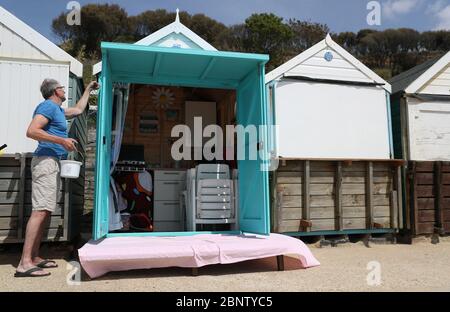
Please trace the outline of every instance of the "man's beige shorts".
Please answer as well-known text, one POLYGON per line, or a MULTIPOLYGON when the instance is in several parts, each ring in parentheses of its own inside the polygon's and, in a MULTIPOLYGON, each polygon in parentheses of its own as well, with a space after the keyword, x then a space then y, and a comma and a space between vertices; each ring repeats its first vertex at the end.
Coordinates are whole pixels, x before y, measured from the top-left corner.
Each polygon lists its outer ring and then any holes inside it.
POLYGON ((60 169, 59 161, 56 157, 42 156, 34 156, 31 163, 32 181, 32 211, 39 211, 46 210, 52 212, 56 210, 57 203, 61 188, 60 169))

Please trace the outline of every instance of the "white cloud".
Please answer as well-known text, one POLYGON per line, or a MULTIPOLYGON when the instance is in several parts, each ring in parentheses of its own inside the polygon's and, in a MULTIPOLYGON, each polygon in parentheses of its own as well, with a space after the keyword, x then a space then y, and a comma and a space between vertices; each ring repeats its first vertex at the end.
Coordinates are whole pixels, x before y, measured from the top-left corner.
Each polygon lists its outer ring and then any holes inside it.
POLYGON ((383 3, 383 15, 386 17, 391 19, 396 17, 398 15, 403 14, 407 14, 414 10, 416 8, 421 4, 422 0, 389 0, 383 3))
POLYGON ((429 5, 428 6, 426 12, 428 14, 432 15, 433 19, 437 21, 437 23, 434 29, 435 30, 450 30, 450 4, 448 4, 448 0, 438 0, 433 3, 429 5))
POLYGON ((447 0, 437 0, 430 4, 428 5, 426 11, 427 14, 436 14, 446 7, 448 2, 447 0))
POLYGON ((434 28, 437 30, 450 30, 450 5, 447 5, 447 6, 437 13, 436 16, 438 19, 438 23, 436 27, 434 28))

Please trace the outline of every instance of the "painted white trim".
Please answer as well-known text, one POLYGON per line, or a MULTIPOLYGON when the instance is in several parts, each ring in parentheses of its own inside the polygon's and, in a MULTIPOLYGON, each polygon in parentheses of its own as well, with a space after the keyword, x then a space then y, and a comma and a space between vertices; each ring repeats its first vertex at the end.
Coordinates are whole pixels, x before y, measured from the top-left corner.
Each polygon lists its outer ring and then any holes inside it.
MULTIPOLYGON (((216 51, 218 50, 191 30, 180 22, 177 8, 177 13, 175 21, 168 25, 151 34, 135 43, 137 45, 142 45, 149 46, 156 42, 173 33, 180 34, 185 36, 197 45, 202 49, 212 51, 216 51)), ((102 69, 101 61, 93 66, 93 75, 100 73, 102 69)))
POLYGON ((322 50, 328 47, 336 51, 341 57, 349 62, 365 75, 376 83, 384 84, 382 87, 390 93, 392 89, 390 84, 383 79, 335 42, 334 42, 329 34, 327 34, 326 38, 300 54, 268 73, 265 77, 265 82, 268 83, 283 76, 283 74, 304 62, 322 50))
POLYGON ((70 67, 70 62, 68 61, 47 60, 41 59, 20 58, 8 57, 6 57, 0 56, 0 61, 5 61, 18 63, 22 63, 24 62, 28 63, 47 64, 53 65, 57 64, 62 65, 69 65, 69 69, 70 67))
POLYGON ((205 50, 218 51, 215 48, 199 36, 180 22, 173 22, 165 27, 138 41, 136 44, 143 45, 150 45, 172 33, 182 34, 191 40, 200 47, 205 50))
POLYGON ((79 77, 82 77, 83 71, 83 65, 78 61, 66 52, 22 21, 1 6, 0 7, 0 22, 10 29, 12 31, 20 36, 32 45, 50 58, 56 61, 65 61, 70 62, 70 71, 79 77))
POLYGON ((101 61, 93 65, 93 75, 96 75, 102 71, 102 63, 101 61))
POLYGON ((421 75, 415 80, 406 88, 405 89, 405 93, 409 94, 420 93, 419 90, 423 88, 425 84, 429 82, 431 80, 443 70, 450 62, 450 51, 449 51, 440 59, 432 66, 421 75))
POLYGON ((310 48, 299 54, 290 60, 276 68, 270 72, 266 74, 265 79, 266 84, 276 79, 280 78, 283 74, 287 72, 291 69, 302 63, 308 59, 322 50, 326 45, 325 40, 323 40, 318 43, 310 48))

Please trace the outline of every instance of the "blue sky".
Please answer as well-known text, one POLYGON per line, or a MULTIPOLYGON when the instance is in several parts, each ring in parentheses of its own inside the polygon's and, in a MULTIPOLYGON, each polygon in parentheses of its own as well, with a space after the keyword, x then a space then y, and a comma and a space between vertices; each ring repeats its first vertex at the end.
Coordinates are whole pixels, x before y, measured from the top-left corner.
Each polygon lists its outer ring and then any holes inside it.
MULTIPOLYGON (((369 12, 366 7, 370 0, 121 0, 107 1, 77 0, 82 5, 89 3, 116 3, 126 9, 129 15, 136 15, 143 11, 161 8, 174 12, 177 7, 192 14, 203 13, 227 25, 243 22, 251 13, 271 12, 284 18, 294 18, 316 22, 325 23, 330 27, 332 32, 355 31, 364 28, 380 29, 406 27, 416 29, 420 31, 440 29, 450 29, 450 0, 377 0, 381 5, 381 26, 369 26, 365 20, 369 12)), ((52 34, 50 26, 52 19, 62 12, 66 11, 68 0, 0 0, 0 4, 19 18, 51 40, 55 41, 58 39, 52 34)))

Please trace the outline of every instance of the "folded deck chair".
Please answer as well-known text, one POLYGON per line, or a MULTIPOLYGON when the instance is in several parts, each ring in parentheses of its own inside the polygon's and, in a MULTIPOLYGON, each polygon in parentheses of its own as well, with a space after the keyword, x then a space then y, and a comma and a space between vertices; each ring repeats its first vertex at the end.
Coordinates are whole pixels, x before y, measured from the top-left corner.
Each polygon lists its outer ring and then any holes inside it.
POLYGON ((238 230, 237 187, 237 170, 234 170, 231 176, 228 164, 201 164, 196 167, 187 171, 187 177, 186 190, 183 194, 183 198, 186 208, 186 229, 189 231, 196 231, 196 224, 232 224, 232 230, 238 230))

